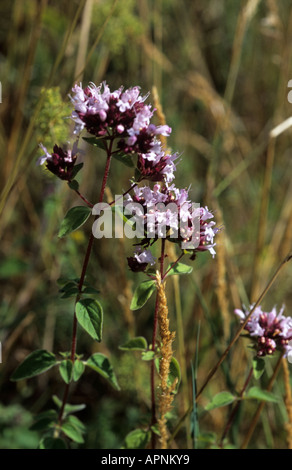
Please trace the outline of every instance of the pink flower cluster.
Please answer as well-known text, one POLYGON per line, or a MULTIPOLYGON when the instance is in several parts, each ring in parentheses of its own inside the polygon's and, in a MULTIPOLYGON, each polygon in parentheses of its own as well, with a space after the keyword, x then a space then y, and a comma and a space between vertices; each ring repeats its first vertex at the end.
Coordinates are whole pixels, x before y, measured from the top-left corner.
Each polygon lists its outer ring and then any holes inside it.
POLYGON ((213 215, 207 208, 199 207, 191 202, 188 197, 188 190, 176 188, 174 184, 169 185, 165 182, 163 183, 156 183, 152 190, 149 186, 135 187, 133 192, 133 196, 127 195, 125 206, 133 213, 142 220, 145 226, 144 238, 141 243, 142 246, 149 246, 155 239, 163 237, 177 243, 185 243, 193 253, 191 259, 195 257, 196 252, 209 250, 213 257, 215 256, 214 244, 213 240, 219 229, 214 227, 215 222, 209 219, 213 219, 213 215), (195 220, 200 221, 196 226, 195 220))
POLYGON ((178 154, 170 155, 162 150, 161 143, 157 136, 170 136, 171 128, 166 125, 156 126, 150 122, 154 112, 149 105, 145 104, 148 94, 142 97, 138 86, 125 90, 121 87, 117 90, 111 92, 107 84, 104 82, 98 86, 92 83, 84 89, 76 84, 72 90, 71 100, 74 106, 74 110, 71 116, 75 123, 75 133, 79 134, 84 128, 91 134, 97 137, 104 137, 110 139, 116 139, 118 151, 124 154, 137 154, 137 168, 139 172, 139 180, 161 181, 165 178, 169 183, 174 177, 175 166, 174 161, 178 158, 178 154))
POLYGON ((61 179, 69 181, 73 178, 75 162, 76 162, 78 149, 76 144, 74 144, 72 149, 64 149, 55 144, 51 155, 46 148, 40 143, 40 148, 45 152, 38 160, 38 164, 42 165, 42 164, 46 163, 47 169, 61 179))
POLYGON ((191 202, 188 198, 188 190, 176 188, 173 182, 175 178, 176 162, 179 157, 177 153, 171 154, 163 150, 159 135, 169 136, 172 130, 168 125, 156 126, 151 122, 154 112, 151 106, 145 103, 149 94, 142 96, 139 87, 130 88, 126 90, 122 87, 112 92, 107 84, 104 82, 98 86, 92 83, 85 88, 76 84, 73 89, 71 98, 74 108, 71 116, 75 123, 75 133, 80 133, 84 128, 93 136, 116 140, 116 148, 123 154, 137 155, 136 172, 136 180, 139 184, 143 179, 154 183, 153 189, 148 185, 135 187, 132 197, 128 194, 126 200, 127 208, 132 204, 138 203, 139 207, 135 214, 142 219, 145 226, 144 237, 136 250, 133 257, 128 258, 130 268, 134 271, 145 270, 148 264, 152 264, 151 252, 148 248, 157 238, 166 237, 175 242, 188 241, 196 236, 196 247, 191 253, 193 259, 198 251, 204 251, 209 250, 214 258, 214 238, 219 228, 214 228, 215 222, 208 220, 214 217, 207 208, 193 209, 191 202), (200 217, 200 223, 195 234, 192 222, 195 215, 200 217), (163 205, 162 209, 159 204, 163 205))
MULTIPOLYGON (((258 306, 251 315, 245 327, 251 337, 254 341, 254 345, 258 357, 262 357, 267 355, 271 355, 277 350, 284 351, 284 356, 287 356, 292 350, 291 342, 292 336, 292 318, 288 316, 283 315, 284 308, 282 307, 278 314, 275 307, 269 312, 262 311, 262 307, 258 306)), ((253 307, 251 306, 249 311, 244 308, 244 311, 236 308, 235 313, 240 319, 243 322, 246 318, 253 307)))
MULTIPOLYGON (((179 157, 177 153, 172 154, 164 150, 159 136, 163 135, 167 137, 171 134, 171 128, 167 125, 154 125, 151 121, 155 110, 145 102, 149 94, 142 96, 138 86, 127 89, 122 87, 112 92, 107 84, 103 82, 97 87, 93 82, 84 88, 77 84, 73 87, 70 99, 74 108, 71 117, 75 124, 74 133, 78 139, 81 132, 85 130, 96 138, 104 141, 107 145, 110 141, 112 154, 116 153, 122 158, 129 155, 136 160, 135 179, 136 184, 132 197, 128 193, 126 203, 139 203, 140 207, 137 212, 145 224, 144 237, 141 242, 138 250, 131 259, 133 271, 140 265, 145 269, 152 260, 149 249, 143 252, 142 247, 146 249, 158 239, 164 236, 174 242, 182 242, 195 241, 195 248, 189 251, 193 260, 197 252, 209 250, 213 258, 215 254, 214 245, 214 238, 219 229, 214 227, 213 216, 208 208, 194 208, 188 196, 189 190, 185 189, 178 189, 173 182, 175 178, 176 164, 179 157), (201 217, 195 233, 193 223, 194 217, 201 217), (144 180, 154 184, 152 188, 150 185, 137 186, 144 180), (159 207, 163 202, 164 208, 159 207)), ((70 182, 75 175, 74 170, 77 154, 76 143, 72 150, 65 150, 55 145, 52 155, 41 145, 45 153, 39 160, 40 164, 46 163, 47 168, 59 177, 70 182)))

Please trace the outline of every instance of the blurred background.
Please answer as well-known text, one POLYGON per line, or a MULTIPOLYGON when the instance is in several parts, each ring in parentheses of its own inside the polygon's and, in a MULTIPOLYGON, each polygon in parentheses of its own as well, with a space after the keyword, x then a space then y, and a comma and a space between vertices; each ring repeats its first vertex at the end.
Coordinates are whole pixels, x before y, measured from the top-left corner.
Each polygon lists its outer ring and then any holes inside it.
MULTIPOLYGON (((192 275, 170 279, 167 284, 171 330, 176 331, 174 350, 182 370, 182 380, 169 421, 172 430, 189 406, 192 395, 191 366, 198 348, 198 389, 239 326, 233 310, 257 300, 283 258, 291 252, 292 227, 291 128, 272 136, 271 131, 291 117, 292 105, 288 100, 288 82, 291 78, 292 10, 290 0, 62 0, 15 0, 0 3, 0 79, 1 83, 0 124, 0 236, 0 339, 2 346, 2 362, 0 366, 0 448, 36 448, 39 438, 37 431, 28 431, 36 413, 53 407, 52 394, 62 398, 63 383, 56 369, 34 379, 14 383, 9 379, 17 365, 33 350, 44 348, 58 353, 69 350, 74 299, 62 299, 58 291, 59 277, 79 277, 91 227, 89 223, 65 239, 58 239, 59 226, 67 210, 81 201, 68 187, 36 164, 40 141, 51 151, 55 143, 67 142, 72 137, 71 105, 68 97, 74 84, 106 81, 111 89, 140 85, 142 95, 151 92, 148 102, 153 103, 156 92, 167 123, 173 129, 167 146, 183 155, 176 172, 176 186, 190 187, 192 200, 208 206, 214 213, 217 224, 225 227, 217 237, 216 258, 204 253, 194 261, 192 275)), ((84 448, 120 448, 128 431, 149 423, 150 410, 149 362, 142 361, 139 354, 120 351, 118 347, 131 337, 141 335, 151 342, 154 299, 139 311, 132 312, 129 307, 134 288, 144 277, 129 272, 126 259, 133 251, 131 240, 106 240, 95 243, 87 277, 99 291, 104 311, 104 331, 102 344, 94 344, 85 333, 79 333, 77 350, 86 357, 94 352, 103 352, 112 360, 121 389, 119 393, 95 373, 86 372, 72 390, 70 403, 86 403, 86 408, 78 415, 88 427, 84 448)), ((251 363, 246 341, 240 338, 204 392, 199 405, 200 447, 212 446, 221 435, 229 413, 228 406, 206 414, 203 408, 215 393, 225 390, 239 392, 251 363)), ((286 424, 288 420, 281 370, 274 388, 281 402, 266 405, 249 446, 255 448, 287 448, 286 424)), ((104 164, 104 154, 84 145, 84 168, 80 175, 80 190, 93 203, 99 192, 104 164)), ((292 315, 292 266, 287 263, 261 303, 266 310, 286 304, 286 315, 292 315)), ((240 446, 256 408, 256 403, 250 402, 242 407, 228 439, 231 444, 240 446)), ((132 170, 118 163, 112 165, 107 198, 128 188, 132 170)), ((190 423, 187 418, 171 444, 173 448, 191 448, 190 423)), ((275 364, 272 359, 261 382, 264 388, 275 364)))

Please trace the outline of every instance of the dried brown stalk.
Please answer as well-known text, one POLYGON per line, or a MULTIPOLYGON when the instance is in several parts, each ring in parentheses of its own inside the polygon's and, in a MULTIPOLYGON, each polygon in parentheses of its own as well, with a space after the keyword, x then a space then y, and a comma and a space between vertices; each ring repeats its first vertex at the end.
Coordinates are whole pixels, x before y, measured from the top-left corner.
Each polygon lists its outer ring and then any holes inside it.
POLYGON ((175 333, 169 331, 169 323, 167 301, 165 291, 165 282, 161 282, 161 277, 159 272, 156 273, 156 278, 158 293, 158 320, 161 343, 161 357, 159 365, 160 385, 160 390, 158 406, 159 411, 158 426, 160 437, 160 444, 162 449, 167 449, 167 441, 168 435, 166 414, 171 408, 172 402, 174 397, 173 392, 177 382, 175 381, 169 386, 168 381, 171 360, 173 355, 172 344, 175 337, 175 333))
POLYGON ((288 448, 292 450, 292 396, 290 384, 289 373, 289 369, 286 358, 283 358, 282 363, 284 375, 285 395, 285 404, 287 412, 288 417, 288 421, 285 426, 285 428, 287 432, 287 440, 288 448))

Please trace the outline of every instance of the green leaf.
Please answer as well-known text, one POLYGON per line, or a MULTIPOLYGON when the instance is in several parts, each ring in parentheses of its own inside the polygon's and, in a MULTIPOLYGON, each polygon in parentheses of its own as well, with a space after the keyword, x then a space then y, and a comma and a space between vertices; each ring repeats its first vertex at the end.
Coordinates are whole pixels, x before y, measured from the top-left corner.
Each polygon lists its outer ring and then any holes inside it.
POLYGON ((103 309, 97 300, 89 298, 81 299, 76 305, 76 316, 79 323, 90 336, 97 341, 100 342, 102 338, 103 313, 103 309))
POLYGON ((123 208, 123 207, 118 204, 115 204, 111 206, 112 212, 113 212, 119 216, 124 223, 128 225, 133 229, 134 225, 135 227, 135 222, 132 220, 133 216, 132 214, 125 214, 123 208))
POLYGON ((67 422, 71 422, 69 423, 73 425, 73 426, 77 428, 83 433, 86 431, 86 427, 79 418, 74 415, 69 415, 67 419, 67 422))
POLYGON ((169 386, 173 384, 176 379, 177 379, 177 383, 175 391, 177 391, 179 384, 181 380, 181 373, 180 366, 176 358, 172 357, 171 360, 169 373, 168 380, 168 384, 169 386))
POLYGON ((75 295, 79 293, 78 285, 77 283, 73 281, 69 281, 58 291, 61 293, 63 293, 64 294, 60 297, 63 298, 67 298, 73 296, 77 296, 75 295))
POLYGON ((265 361, 263 358, 255 357, 252 362, 253 366, 253 374, 255 378, 256 379, 258 380, 262 375, 265 369, 265 361))
POLYGON ((21 364, 17 368, 12 375, 11 380, 16 381, 32 377, 40 374, 48 370, 52 367, 57 364, 57 362, 54 354, 45 350, 36 350, 27 356, 21 364))
POLYGON ((156 284, 154 280, 145 280, 147 281, 143 281, 140 285, 138 285, 134 293, 130 306, 131 310, 137 310, 141 308, 148 300, 149 299, 156 288, 156 284))
POLYGON ((261 390, 259 387, 255 386, 249 389, 244 398, 251 399, 256 399, 261 401, 274 402, 278 402, 279 400, 274 394, 270 392, 265 390, 261 390))
MULTIPOLYGON (((75 413, 76 412, 81 411, 86 408, 86 405, 84 404, 72 405, 74 404, 66 404, 64 409, 65 415, 67 415, 71 413, 75 413)), ((60 408, 62 407, 62 401, 55 395, 53 395, 52 399, 59 409, 60 408)))
POLYGON ((124 350, 143 350, 143 351, 147 350, 147 342, 145 338, 143 337, 135 337, 126 342, 125 344, 119 347, 119 349, 124 350))
POLYGON ((46 437, 41 440, 38 448, 41 449, 67 449, 66 443, 65 443, 63 439, 60 438, 46 437))
POLYGON ((120 153, 116 154, 113 154, 112 157, 116 159, 118 161, 124 164, 129 167, 134 167, 133 161, 132 159, 132 155, 120 153))
POLYGON ((91 145, 95 146, 104 150, 106 149, 104 142, 104 138, 103 136, 99 138, 95 137, 83 137, 83 141, 84 140, 91 145))
POLYGON ((82 290, 83 295, 84 294, 99 294, 100 292, 99 290, 93 287, 89 286, 88 286, 86 287, 82 290))
POLYGON ((167 271, 167 276, 174 275, 190 274, 193 270, 193 267, 191 266, 186 265, 182 263, 171 263, 168 267, 167 271))
MULTIPOLYGON (((81 163, 74 165, 71 175, 74 179, 77 174, 82 168, 84 164, 82 163, 81 163)), ((69 184, 70 186, 70 183, 69 184)))
POLYGON ((124 445, 120 448, 123 449, 145 449, 150 440, 151 434, 151 432, 149 431, 144 430, 140 429, 135 429, 137 430, 132 431, 126 436, 124 445))
POLYGON ((80 444, 84 443, 83 434, 85 432, 85 428, 84 426, 79 419, 74 416, 71 415, 67 417, 67 418, 63 423, 61 427, 62 432, 68 437, 75 442, 80 444))
POLYGON ((66 213, 65 217, 62 222, 58 235, 61 238, 67 235, 81 227, 86 221, 89 217, 91 213, 91 209, 86 206, 75 206, 66 213))
POLYGON ((216 408, 226 406, 232 403, 232 402, 237 398, 230 393, 231 392, 223 391, 214 396, 210 403, 209 402, 205 408, 205 409, 209 411, 216 408))
POLYGON ((30 430, 35 431, 37 431, 47 429, 57 422, 58 418, 58 414, 57 414, 56 410, 48 410, 43 412, 36 416, 35 421, 30 428, 30 430))
POLYGON ((73 364, 71 360, 70 359, 66 359, 61 362, 59 366, 59 369, 61 377, 62 377, 66 384, 68 384, 71 382, 72 378, 73 364))
POLYGON ((66 285, 67 284, 78 285, 79 279, 77 278, 72 279, 70 278, 61 277, 57 279, 57 284, 61 287, 65 287, 66 285))
POLYGON ((75 191, 79 189, 79 184, 77 180, 73 180, 69 182, 68 183, 68 187, 69 185, 70 189, 75 190, 75 191))
POLYGON ((100 353, 95 353, 89 358, 85 364, 85 365, 89 367, 101 375, 110 382, 113 387, 117 390, 120 390, 113 368, 108 358, 104 355, 100 353))
POLYGON ((155 356, 155 352, 150 350, 148 351, 142 352, 142 360, 147 361, 153 360, 155 356))
MULTIPOLYGON (((177 392, 178 387, 181 380, 181 372, 179 364, 176 358, 172 357, 171 360, 169 369, 169 373, 167 382, 168 386, 171 386, 177 378, 177 384, 175 389, 174 392, 177 392)), ((159 368, 160 360, 161 360, 158 356, 155 361, 156 368, 159 373, 159 368)))
POLYGON ((85 364, 81 361, 77 359, 78 360, 75 360, 73 367, 73 379, 75 382, 79 380, 79 379, 83 373, 85 369, 85 364))

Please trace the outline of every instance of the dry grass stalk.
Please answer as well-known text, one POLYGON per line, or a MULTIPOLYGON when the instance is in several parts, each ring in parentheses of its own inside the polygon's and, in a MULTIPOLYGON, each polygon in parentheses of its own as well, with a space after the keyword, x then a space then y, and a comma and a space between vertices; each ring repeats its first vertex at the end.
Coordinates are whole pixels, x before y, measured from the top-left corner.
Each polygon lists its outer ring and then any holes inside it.
POLYGON ((161 339, 161 357, 159 365, 159 373, 161 382, 160 387, 159 401, 158 403, 159 413, 158 426, 160 434, 160 444, 162 449, 167 449, 167 441, 168 435, 166 414, 171 408, 173 397, 173 392, 176 385, 176 380, 170 386, 168 383, 168 378, 170 369, 170 365, 173 353, 172 347, 172 343, 175 337, 175 333, 169 331, 169 323, 167 301, 165 291, 165 283, 161 282, 161 276, 157 271, 156 278, 158 293, 158 309, 157 313, 158 317, 159 330, 161 339))
POLYGON ((287 364, 287 360, 285 357, 282 361, 284 375, 285 395, 285 403, 288 417, 288 421, 285 425, 285 428, 287 432, 287 440, 288 448, 292 450, 292 397, 289 376, 289 369, 287 364))
MULTIPOLYGON (((153 86, 152 90, 154 106, 156 110, 157 117, 160 124, 161 125, 166 125, 166 120, 164 112, 163 112, 161 104, 159 98, 158 91, 156 86, 153 86)), ((167 146, 167 137, 162 135, 161 134, 160 139, 163 149, 166 150, 167 146)))
MULTIPOLYGON (((220 310, 222 316, 224 333, 224 338, 227 339, 229 335, 230 328, 230 324, 229 307, 227 290, 226 273, 226 252, 224 240, 224 233, 222 230, 220 234, 221 243, 217 243, 217 255, 216 259, 217 263, 217 282, 216 293, 220 310)), ((218 223, 218 226, 224 226, 222 212, 217 201, 215 202, 216 210, 216 215, 218 223)))

